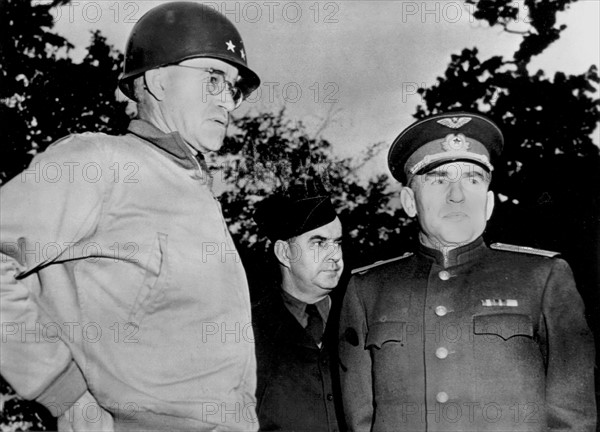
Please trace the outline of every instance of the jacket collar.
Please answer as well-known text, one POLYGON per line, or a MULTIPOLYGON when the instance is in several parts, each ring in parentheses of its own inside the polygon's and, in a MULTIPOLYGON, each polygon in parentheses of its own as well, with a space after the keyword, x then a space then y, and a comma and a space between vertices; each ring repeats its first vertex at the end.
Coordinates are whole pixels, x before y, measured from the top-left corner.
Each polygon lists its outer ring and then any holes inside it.
MULTIPOLYGON (((306 326, 308 318, 306 312, 306 308, 307 304, 296 298, 282 289, 280 291, 284 305, 303 327, 306 326)), ((315 304, 315 305, 322 319, 324 324, 326 324, 331 306, 331 299, 327 296, 315 304)))
MULTIPOLYGON (((255 323, 260 321, 259 327, 263 327, 267 333, 272 334, 275 340, 283 340, 287 343, 316 350, 321 350, 315 343, 311 336, 305 331, 304 327, 299 321, 295 314, 287 307, 284 301, 284 292, 278 286, 274 286, 273 291, 258 302, 253 311, 255 323)), ((326 346, 331 344, 327 341, 334 337, 330 325, 324 322, 325 326, 325 332, 322 338, 326 346)), ((329 297, 323 300, 331 301, 329 297)), ((303 305, 305 310, 306 304, 303 305)))
POLYGON ((133 134, 151 143, 160 149, 164 153, 179 165, 188 169, 198 169, 198 165, 192 152, 187 144, 183 140, 178 132, 166 133, 162 131, 152 124, 144 120, 138 119, 134 119, 129 123, 128 131, 133 134))
POLYGON ((430 248, 425 246, 419 242, 418 249, 419 254, 445 268, 461 265, 479 258, 487 249, 482 237, 481 236, 472 242, 446 252, 445 253, 439 250, 430 248))

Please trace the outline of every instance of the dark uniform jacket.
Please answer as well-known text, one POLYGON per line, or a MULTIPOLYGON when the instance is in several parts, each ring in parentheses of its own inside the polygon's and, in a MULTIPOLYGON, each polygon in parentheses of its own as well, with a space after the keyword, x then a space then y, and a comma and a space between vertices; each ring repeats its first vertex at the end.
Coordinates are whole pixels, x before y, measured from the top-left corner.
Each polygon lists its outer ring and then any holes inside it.
POLYGON ((253 307, 253 321, 255 336, 257 363, 257 408, 260 430, 267 431, 273 430, 303 432, 334 432, 339 429, 336 413, 335 404, 341 405, 337 388, 335 401, 332 371, 337 375, 337 359, 330 350, 336 350, 337 332, 337 320, 334 309, 330 313, 320 349, 312 338, 284 305, 280 292, 275 292, 264 298, 253 307))
POLYGON ((593 382, 594 352, 592 337, 584 319, 584 308, 568 265, 562 260, 520 253, 490 250, 480 238, 469 245, 453 250, 445 263, 441 253, 421 245, 417 254, 373 268, 351 279, 341 312, 340 344, 341 381, 346 419, 351 430, 370 431, 592 431, 595 427, 596 415, 593 382))

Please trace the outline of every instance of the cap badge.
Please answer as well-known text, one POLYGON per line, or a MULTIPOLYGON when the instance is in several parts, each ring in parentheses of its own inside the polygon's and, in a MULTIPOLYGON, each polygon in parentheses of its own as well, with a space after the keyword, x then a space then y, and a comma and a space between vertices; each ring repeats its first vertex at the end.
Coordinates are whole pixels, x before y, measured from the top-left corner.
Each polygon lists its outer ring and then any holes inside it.
POLYGON ((450 118, 444 118, 436 121, 442 125, 453 129, 457 129, 463 126, 472 120, 472 118, 470 117, 454 117, 450 118))
POLYGON ((455 152, 459 151, 464 152, 469 150, 470 146, 469 142, 468 142, 463 134, 458 134, 456 135, 452 134, 448 134, 442 144, 442 149, 447 152, 455 152))
POLYGON ((236 47, 231 40, 230 40, 226 42, 227 48, 227 50, 231 51, 235 53, 235 47, 236 47))

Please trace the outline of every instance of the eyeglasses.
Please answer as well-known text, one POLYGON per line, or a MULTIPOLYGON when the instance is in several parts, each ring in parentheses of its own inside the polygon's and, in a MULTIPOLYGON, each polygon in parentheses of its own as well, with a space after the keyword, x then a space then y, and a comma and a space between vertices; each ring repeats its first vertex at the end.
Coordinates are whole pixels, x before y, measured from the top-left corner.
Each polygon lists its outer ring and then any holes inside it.
POLYGON ((236 108, 240 106, 244 98, 244 94, 240 88, 226 80, 225 73, 222 71, 211 68, 198 67, 180 64, 174 64, 173 66, 203 71, 209 74, 209 76, 206 87, 208 94, 215 96, 220 94, 227 88, 231 96, 236 108))

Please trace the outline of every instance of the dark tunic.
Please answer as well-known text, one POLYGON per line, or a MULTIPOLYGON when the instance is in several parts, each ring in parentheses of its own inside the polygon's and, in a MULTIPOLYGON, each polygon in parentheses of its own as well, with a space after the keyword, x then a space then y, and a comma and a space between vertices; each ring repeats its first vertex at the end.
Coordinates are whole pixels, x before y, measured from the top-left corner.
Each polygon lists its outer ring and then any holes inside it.
POLYGON ((276 292, 262 299, 253 309, 253 322, 256 346, 257 364, 257 411, 261 431, 334 432, 340 429, 336 417, 336 405, 342 406, 338 396, 334 398, 334 383, 333 370, 337 375, 337 360, 331 349, 336 349, 336 341, 331 339, 337 335, 336 319, 333 310, 328 320, 321 348, 319 348, 311 337, 284 304, 281 293, 276 292))
POLYGON ((373 268, 351 278, 342 309, 340 327, 340 362, 344 409, 350 430, 372 431, 592 431, 595 427, 596 415, 594 395, 594 351, 592 337, 584 318, 584 308, 568 266, 564 260, 519 253, 491 250, 479 239, 469 245, 453 250, 445 263, 440 252, 421 246, 415 255, 373 268))

